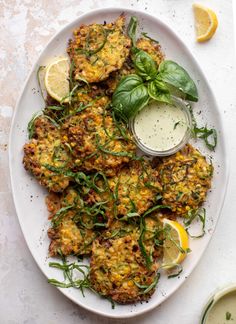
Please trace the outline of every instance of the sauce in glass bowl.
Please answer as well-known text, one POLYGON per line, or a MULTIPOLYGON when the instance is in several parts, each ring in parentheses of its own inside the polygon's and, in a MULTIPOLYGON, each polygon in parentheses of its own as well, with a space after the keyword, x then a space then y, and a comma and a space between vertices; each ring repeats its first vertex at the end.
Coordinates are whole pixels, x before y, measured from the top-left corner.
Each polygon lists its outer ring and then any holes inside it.
POLYGON ((130 127, 133 133, 137 146, 144 152, 154 156, 165 156, 173 154, 183 147, 189 139, 191 132, 191 128, 192 124, 190 111, 184 101, 180 99, 174 98, 173 101, 173 105, 169 104, 153 101, 141 110, 130 122, 130 127))

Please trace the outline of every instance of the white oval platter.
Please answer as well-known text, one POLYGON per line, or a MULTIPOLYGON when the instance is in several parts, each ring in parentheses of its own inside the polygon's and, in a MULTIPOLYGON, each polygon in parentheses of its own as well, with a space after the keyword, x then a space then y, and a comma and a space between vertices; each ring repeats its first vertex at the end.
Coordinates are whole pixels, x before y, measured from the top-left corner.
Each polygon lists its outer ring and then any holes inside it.
POLYGON ((79 305, 90 311, 106 316, 116 318, 129 318, 148 311, 156 307, 176 291, 191 273, 199 261, 212 235, 223 204, 227 181, 227 154, 221 118, 214 96, 206 79, 198 64, 188 49, 169 27, 158 19, 146 13, 122 8, 106 8, 92 11, 81 16, 61 30, 49 43, 41 54, 33 68, 27 80, 15 110, 10 136, 9 159, 13 197, 18 217, 25 239, 34 258, 40 268, 47 278, 63 279, 60 270, 49 268, 48 250, 49 240, 47 236, 47 230, 49 223, 47 219, 48 215, 44 201, 46 192, 24 169, 22 164, 23 152, 22 148, 27 139, 27 125, 33 114, 43 108, 44 102, 40 95, 36 74, 40 65, 45 65, 55 56, 65 55, 68 41, 72 36, 72 31, 81 24, 100 23, 113 21, 124 11, 128 23, 130 17, 134 14, 138 18, 140 31, 145 31, 150 36, 160 41, 167 58, 176 61, 185 68, 196 82, 199 92, 199 102, 193 105, 193 110, 199 124, 203 126, 207 125, 216 128, 218 133, 218 143, 215 152, 209 152, 201 142, 194 143, 205 155, 212 159, 215 169, 212 189, 208 196, 205 206, 207 212, 206 235, 200 239, 190 240, 191 252, 183 263, 184 269, 179 278, 167 279, 166 275, 162 273, 158 288, 148 303, 139 303, 135 305, 116 305, 115 309, 111 308, 110 302, 87 290, 84 298, 80 291, 73 288, 65 289, 60 289, 63 294, 79 305))

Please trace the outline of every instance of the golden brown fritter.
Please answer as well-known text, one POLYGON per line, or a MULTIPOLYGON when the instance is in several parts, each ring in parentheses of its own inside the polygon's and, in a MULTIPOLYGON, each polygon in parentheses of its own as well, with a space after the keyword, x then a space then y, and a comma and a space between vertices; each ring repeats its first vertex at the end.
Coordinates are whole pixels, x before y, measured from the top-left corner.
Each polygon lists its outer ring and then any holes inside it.
POLYGON ((136 149, 136 148, 127 129, 125 137, 121 133, 120 129, 114 121, 109 110, 104 106, 109 102, 107 97, 102 97, 96 104, 90 103, 92 104, 79 113, 67 119, 62 128, 63 132, 63 143, 71 148, 71 152, 74 157, 74 163, 77 168, 89 172, 100 171, 104 172, 107 176, 111 176, 115 175, 122 165, 129 162, 132 155, 136 149))
POLYGON ((207 193, 211 186, 211 182, 213 171, 213 166, 207 162, 205 157, 196 149, 189 144, 187 144, 182 150, 171 156, 163 158, 157 169, 160 176, 160 181, 163 187, 162 200, 163 204, 169 206, 176 215, 183 216, 187 214, 191 210, 195 210, 200 207, 203 202, 205 201, 207 193))
POLYGON ((112 72, 109 77, 108 79, 103 82, 105 87, 107 88, 106 92, 108 95, 112 95, 116 88, 119 82, 121 81, 122 77, 124 77, 130 74, 136 73, 135 72, 135 70, 131 61, 130 57, 128 57, 121 68, 117 71, 112 72))
POLYGON ((157 194, 161 191, 161 186, 158 180, 158 172, 152 168, 149 161, 141 161, 137 160, 131 162, 121 170, 117 176, 108 179, 109 188, 114 200, 113 203, 113 213, 116 215, 114 216, 119 218, 123 216, 126 216, 130 213, 137 213, 141 215, 147 210, 156 202, 156 198, 157 194))
POLYGON ((70 178, 62 174, 55 173, 54 171, 48 169, 46 166, 49 165, 56 168, 67 168, 71 165, 71 161, 70 157, 64 148, 61 142, 59 129, 48 119, 44 116, 40 116, 34 120, 34 135, 32 140, 28 143, 24 145, 24 155, 23 162, 25 169, 30 171, 39 182, 42 185, 48 188, 49 191, 60 192, 64 190, 69 184, 70 178))
POLYGON ((138 48, 148 53, 157 64, 158 66, 164 59, 164 54, 161 49, 161 46, 158 44, 154 42, 149 39, 143 38, 141 38, 137 40, 137 45, 136 43, 137 48, 138 48))
POLYGON ((75 79, 78 80, 83 79, 90 83, 99 82, 106 79, 112 71, 120 69, 129 54, 131 43, 130 39, 123 33, 124 23, 125 25, 125 19, 122 14, 114 23, 104 24, 103 25, 99 24, 83 25, 74 32, 74 40, 69 41, 68 52, 71 60, 75 66, 75 79))
POLYGON ((110 298, 116 302, 123 304, 131 303, 148 299, 154 293, 158 278, 157 272, 158 268, 158 258, 160 254, 155 247, 154 241, 155 233, 161 232, 160 224, 158 220, 146 218, 146 230, 147 237, 143 236, 142 241, 148 255, 152 255, 151 263, 148 267, 141 251, 139 243, 141 233, 139 227, 121 222, 112 227, 100 237, 94 241, 92 248, 92 255, 90 265, 90 277, 92 288, 102 295, 110 298), (119 231, 117 231, 117 226, 119 231))
MULTIPOLYGON (((104 81, 105 88, 106 87, 108 87, 106 93, 110 95, 114 92, 118 84, 122 78, 123 77, 135 73, 135 69, 132 62, 131 57, 129 56, 124 63, 122 67, 118 70, 111 73, 108 79, 104 81)), ((139 38, 137 42, 137 47, 145 51, 155 60, 158 65, 164 60, 164 55, 161 49, 160 45, 148 39, 143 38, 139 38)))
POLYGON ((73 254, 74 255, 86 255, 90 254, 92 242, 96 237, 98 232, 94 231, 94 217, 86 212, 86 210, 82 208, 81 198, 78 192, 74 189, 69 187, 62 195, 51 194, 47 196, 46 202, 52 221, 53 227, 49 228, 48 235, 51 240, 49 248, 49 256, 55 256, 62 253, 65 256, 73 254))
POLYGON ((91 201, 96 202, 106 201, 105 208, 105 214, 108 219, 108 228, 112 224, 114 220, 119 219, 126 220, 130 217, 136 216, 140 217, 144 213, 157 202, 157 198, 162 189, 158 179, 158 174, 157 170, 153 169, 149 161, 144 159, 142 160, 135 160, 131 161, 119 171, 117 175, 104 179, 97 177, 95 182, 97 187, 103 189, 98 192, 91 190, 88 195, 91 201))

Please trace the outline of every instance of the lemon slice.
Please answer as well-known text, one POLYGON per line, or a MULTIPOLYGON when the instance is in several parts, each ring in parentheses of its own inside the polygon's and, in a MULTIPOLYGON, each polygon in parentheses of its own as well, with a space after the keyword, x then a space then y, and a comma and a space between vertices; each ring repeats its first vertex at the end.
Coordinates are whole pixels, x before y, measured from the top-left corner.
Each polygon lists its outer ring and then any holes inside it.
POLYGON ((68 82, 69 74, 69 63, 68 58, 60 57, 61 58, 57 58, 46 67, 45 77, 44 82, 45 80, 45 86, 48 93, 52 98, 60 102, 62 101, 64 102, 68 102, 69 100, 68 96, 69 94, 69 80, 68 82))
POLYGON ((169 269, 174 267, 182 262, 185 258, 187 254, 187 249, 189 248, 188 235, 186 231, 182 225, 175 221, 173 221, 168 219, 164 219, 162 220, 164 227, 164 231, 166 234, 166 238, 164 242, 164 252, 162 268, 169 269))
POLYGON ((196 30, 197 38, 196 38, 198 42, 203 42, 208 40, 211 39, 215 32, 217 28, 218 24, 218 20, 216 15, 214 11, 200 4, 193 4, 193 8, 195 19, 195 26, 196 30))

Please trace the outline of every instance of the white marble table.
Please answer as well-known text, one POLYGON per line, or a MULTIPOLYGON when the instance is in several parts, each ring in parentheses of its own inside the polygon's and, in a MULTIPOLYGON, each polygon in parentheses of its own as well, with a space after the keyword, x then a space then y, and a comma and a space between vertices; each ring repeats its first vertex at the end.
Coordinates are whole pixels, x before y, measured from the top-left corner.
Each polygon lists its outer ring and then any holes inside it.
POLYGON ((2 0, 0 6, 0 69, 1 73, 0 92, 0 214, 0 324, 37 324, 110 323, 117 323, 198 324, 199 315, 206 299, 214 289, 230 282, 236 282, 236 124, 236 80, 233 70, 234 62, 232 5, 230 0, 217 0, 199 1, 213 8, 217 12, 219 20, 219 28, 215 36, 210 42, 203 44, 195 44, 194 37, 193 19, 191 7, 193 0, 73 0, 44 1, 23 0, 2 0), (200 63, 216 95, 226 127, 226 136, 230 146, 231 162, 231 170, 228 189, 224 206, 215 234, 201 261, 195 270, 180 289, 164 303, 153 311, 132 320, 111 320, 89 313, 71 302, 57 290, 49 285, 34 261, 26 245, 18 223, 12 199, 8 170, 7 142, 11 119, 16 100, 19 95, 23 83, 33 63, 51 36, 68 22, 75 18, 82 13, 91 9, 112 6, 123 6, 145 10, 155 15, 171 26, 186 43, 200 63))

